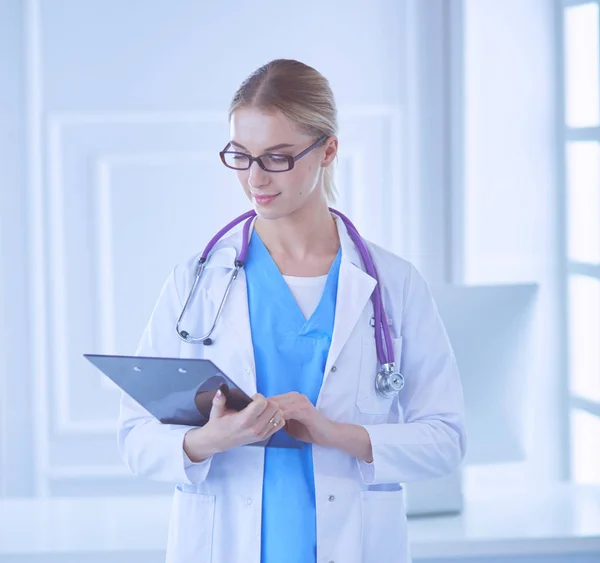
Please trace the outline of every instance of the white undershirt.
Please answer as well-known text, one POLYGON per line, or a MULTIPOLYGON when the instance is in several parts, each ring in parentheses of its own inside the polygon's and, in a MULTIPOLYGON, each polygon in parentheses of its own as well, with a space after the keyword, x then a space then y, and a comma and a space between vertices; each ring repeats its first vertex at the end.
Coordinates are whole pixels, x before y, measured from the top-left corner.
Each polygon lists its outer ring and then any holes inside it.
POLYGON ((300 277, 283 275, 283 277, 291 291, 303 314, 305 319, 309 319, 318 305, 323 293, 328 274, 320 276, 312 277, 300 277))

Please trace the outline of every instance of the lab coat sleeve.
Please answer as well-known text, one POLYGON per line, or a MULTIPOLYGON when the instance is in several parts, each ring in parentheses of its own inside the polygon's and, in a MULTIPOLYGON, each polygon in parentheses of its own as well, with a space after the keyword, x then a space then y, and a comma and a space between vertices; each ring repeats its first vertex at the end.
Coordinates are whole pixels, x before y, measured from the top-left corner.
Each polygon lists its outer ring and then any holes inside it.
POLYGON ((411 263, 404 289, 404 308, 401 327, 402 351, 400 370, 405 378, 405 385, 398 395, 401 417, 400 423, 369 425, 364 426, 371 439, 373 460, 370 464, 356 458, 364 484, 402 483, 445 476, 458 468, 466 452, 466 440, 463 393, 454 353, 428 285, 416 268, 411 263))
MULTIPOLYGON (((126 393, 122 392, 121 397, 117 436, 119 452, 124 462, 135 475, 164 482, 194 484, 206 479, 211 465, 212 457, 200 463, 192 462, 183 449, 184 436, 193 426, 163 424, 157 420, 126 393)), ((182 305, 176 282, 176 269, 173 269, 163 287, 158 300, 140 341, 135 355, 155 357, 180 357, 180 342, 175 330, 176 324, 182 305)))

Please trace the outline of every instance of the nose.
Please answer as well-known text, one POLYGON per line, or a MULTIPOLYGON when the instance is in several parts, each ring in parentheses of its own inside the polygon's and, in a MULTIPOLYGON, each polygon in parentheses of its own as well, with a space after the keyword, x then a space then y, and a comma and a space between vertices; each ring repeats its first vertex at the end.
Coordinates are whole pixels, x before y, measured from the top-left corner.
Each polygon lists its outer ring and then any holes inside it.
POLYGON ((256 188, 260 187, 269 183, 269 173, 265 171, 260 167, 256 161, 253 161, 248 171, 248 182, 251 188, 256 188))

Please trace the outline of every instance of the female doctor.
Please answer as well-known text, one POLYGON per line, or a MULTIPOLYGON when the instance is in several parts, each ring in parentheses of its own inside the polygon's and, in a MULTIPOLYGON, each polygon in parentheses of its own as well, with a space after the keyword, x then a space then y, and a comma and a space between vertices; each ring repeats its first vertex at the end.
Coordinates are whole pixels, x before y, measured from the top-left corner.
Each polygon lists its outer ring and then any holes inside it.
POLYGON ((209 333, 245 243, 244 225, 224 235, 214 246, 179 326, 178 321, 197 274, 197 256, 171 270, 136 352, 137 355, 210 359, 254 399, 242 412, 226 409, 224 397, 215 396, 207 425, 199 427, 162 424, 123 393, 117 441, 124 461, 135 475, 176 484, 168 540, 167 561, 173 563, 406 563, 410 561, 402 483, 443 476, 457 469, 466 452, 462 390, 453 351, 426 282, 411 263, 371 243, 364 243, 375 269, 369 273, 356 231, 327 206, 333 199, 332 165, 338 149, 336 106, 328 81, 316 70, 295 60, 273 60, 250 75, 235 94, 230 109, 230 141, 221 153, 222 162, 234 171, 256 214, 247 230, 247 253, 211 335, 203 344, 188 338, 209 333), (302 449, 246 446, 267 439, 281 430, 305 444, 302 449), (384 362, 391 363, 394 381, 386 394, 378 391, 375 382, 384 362), (387 324, 389 340, 382 339, 383 324, 387 324))

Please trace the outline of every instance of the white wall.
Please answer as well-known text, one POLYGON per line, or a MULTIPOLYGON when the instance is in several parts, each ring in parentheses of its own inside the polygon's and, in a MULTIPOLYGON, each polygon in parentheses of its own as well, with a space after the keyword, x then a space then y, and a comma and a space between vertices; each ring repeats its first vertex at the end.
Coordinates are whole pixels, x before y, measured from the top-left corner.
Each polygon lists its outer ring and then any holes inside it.
POLYGON ((14 495, 27 494, 34 479, 34 467, 29 458, 19 453, 24 451, 33 452, 35 447, 31 430, 33 415, 31 398, 35 392, 30 375, 32 367, 30 354, 25 353, 32 345, 28 315, 31 307, 28 272, 27 229, 29 222, 29 210, 27 206, 27 172, 26 161, 27 145, 25 79, 26 50, 23 5, 17 1, 2 0, 0 4, 0 276, 0 414, 0 494, 10 491, 14 495), (23 346, 20 353, 14 353, 18 346, 23 346))

